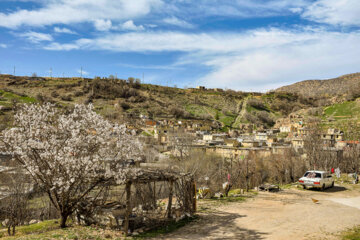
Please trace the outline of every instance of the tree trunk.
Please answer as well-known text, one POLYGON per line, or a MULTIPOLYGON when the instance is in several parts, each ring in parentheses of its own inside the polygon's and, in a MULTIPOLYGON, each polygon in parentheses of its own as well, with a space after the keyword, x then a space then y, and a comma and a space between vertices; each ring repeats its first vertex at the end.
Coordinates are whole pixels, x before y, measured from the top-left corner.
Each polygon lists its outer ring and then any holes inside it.
POLYGON ((125 237, 129 236, 128 235, 129 225, 129 220, 131 212, 131 182, 127 182, 126 185, 126 206, 125 223, 125 237))
POLYGON ((15 230, 16 226, 14 225, 13 224, 12 231, 12 236, 16 235, 15 234, 15 230))
POLYGON ((61 223, 60 227, 62 228, 66 228, 66 222, 69 215, 66 213, 61 213, 61 223))

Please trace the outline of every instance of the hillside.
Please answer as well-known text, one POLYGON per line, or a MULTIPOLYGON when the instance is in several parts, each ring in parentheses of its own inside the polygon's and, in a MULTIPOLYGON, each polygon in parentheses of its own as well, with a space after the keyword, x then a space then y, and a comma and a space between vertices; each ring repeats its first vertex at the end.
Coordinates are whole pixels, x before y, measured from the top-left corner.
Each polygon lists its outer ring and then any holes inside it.
POLYGON ((222 131, 230 128, 243 129, 252 124, 256 128, 270 127, 274 124, 276 119, 297 110, 310 107, 315 103, 293 93, 273 92, 265 94, 257 93, 248 93, 230 90, 212 89, 183 89, 147 84, 141 84, 138 79, 130 78, 125 80, 110 78, 83 79, 77 78, 52 78, 30 77, 19 77, 8 75, 0 75, 0 116, 2 124, 1 128, 5 127, 12 115, 12 111, 17 103, 40 102, 52 102, 67 108, 76 103, 93 103, 97 112, 112 120, 122 122, 145 115, 153 119, 187 119, 208 120, 218 122, 222 131))
POLYGON ((296 93, 302 95, 306 97, 327 97, 340 96, 345 95, 351 98, 355 95, 360 95, 360 73, 355 73, 341 76, 340 77, 326 80, 308 80, 295 83, 291 85, 281 87, 275 90, 278 92, 285 92, 296 93))

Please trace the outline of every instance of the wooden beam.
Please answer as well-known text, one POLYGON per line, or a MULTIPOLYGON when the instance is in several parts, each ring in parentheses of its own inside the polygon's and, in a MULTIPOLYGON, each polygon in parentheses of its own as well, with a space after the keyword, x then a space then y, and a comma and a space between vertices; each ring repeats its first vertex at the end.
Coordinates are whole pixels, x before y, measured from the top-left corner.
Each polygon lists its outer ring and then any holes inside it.
POLYGON ((193 208, 193 212, 194 214, 197 210, 197 201, 196 196, 197 192, 196 189, 196 185, 195 180, 192 180, 192 184, 193 186, 192 185, 194 192, 193 190, 192 198, 193 208))
POLYGON ((128 235, 129 225, 129 220, 132 209, 131 208, 131 201, 130 203, 131 197, 131 182, 127 182, 126 185, 126 205, 125 222, 125 237, 129 236, 128 235))
POLYGON ((173 181, 170 181, 169 192, 169 196, 167 210, 168 216, 166 217, 171 218, 171 210, 172 206, 173 190, 173 181))

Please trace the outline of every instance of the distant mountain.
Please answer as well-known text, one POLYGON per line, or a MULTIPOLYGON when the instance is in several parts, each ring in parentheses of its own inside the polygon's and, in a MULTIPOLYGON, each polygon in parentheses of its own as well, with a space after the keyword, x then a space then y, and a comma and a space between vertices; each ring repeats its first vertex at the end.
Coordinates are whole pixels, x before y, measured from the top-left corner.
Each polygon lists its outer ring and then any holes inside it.
POLYGON ((286 86, 280 87, 274 91, 280 92, 284 92, 295 93, 307 97, 328 97, 346 95, 352 94, 356 94, 360 93, 360 73, 352 73, 354 74, 349 74, 341 76, 340 77, 326 80, 307 80, 299 82, 286 86))

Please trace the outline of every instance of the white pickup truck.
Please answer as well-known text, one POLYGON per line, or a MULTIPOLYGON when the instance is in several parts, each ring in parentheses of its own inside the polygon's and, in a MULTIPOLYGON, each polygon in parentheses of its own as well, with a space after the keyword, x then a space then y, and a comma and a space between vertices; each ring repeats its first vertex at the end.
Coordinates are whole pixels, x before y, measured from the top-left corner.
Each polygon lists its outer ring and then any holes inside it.
POLYGON ((324 190, 326 188, 333 187, 334 185, 334 181, 331 175, 331 174, 328 173, 324 171, 307 171, 302 178, 299 179, 299 183, 304 187, 302 188, 306 189, 311 187, 315 188, 319 188, 322 190, 324 190))

